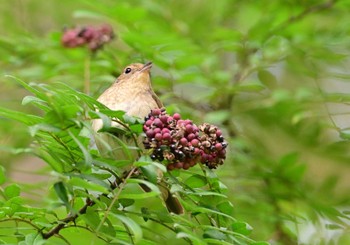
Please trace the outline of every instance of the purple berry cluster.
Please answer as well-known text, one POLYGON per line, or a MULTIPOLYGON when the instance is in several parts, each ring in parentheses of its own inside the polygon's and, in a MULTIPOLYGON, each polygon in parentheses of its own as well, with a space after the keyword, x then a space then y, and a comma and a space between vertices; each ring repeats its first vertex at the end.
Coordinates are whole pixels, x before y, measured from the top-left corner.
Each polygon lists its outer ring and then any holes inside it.
POLYGON ((70 29, 66 29, 63 34, 61 40, 63 46, 69 48, 73 48, 82 46, 87 45, 91 51, 95 51, 102 47, 106 43, 110 41, 114 36, 112 27, 106 24, 97 27, 91 26, 82 27, 78 27, 70 29))
POLYGON ((153 109, 145 119, 143 130, 146 135, 143 142, 146 149, 152 149, 151 157, 153 160, 157 160, 166 164, 168 170, 179 169, 184 169, 186 170, 194 166, 197 162, 201 162, 210 168, 215 168, 223 163, 226 156, 226 149, 227 143, 225 142, 221 132, 217 127, 209 124, 203 124, 198 127, 189 119, 183 120, 178 112, 171 116, 166 113, 165 109, 153 109))

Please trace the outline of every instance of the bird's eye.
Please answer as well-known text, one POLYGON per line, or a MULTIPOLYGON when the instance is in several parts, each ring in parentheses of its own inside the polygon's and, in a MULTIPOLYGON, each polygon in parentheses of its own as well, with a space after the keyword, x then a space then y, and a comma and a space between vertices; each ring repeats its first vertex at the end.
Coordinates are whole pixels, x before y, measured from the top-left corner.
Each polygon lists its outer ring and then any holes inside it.
POLYGON ((131 67, 130 69, 129 67, 125 69, 125 74, 127 74, 131 72, 131 67))

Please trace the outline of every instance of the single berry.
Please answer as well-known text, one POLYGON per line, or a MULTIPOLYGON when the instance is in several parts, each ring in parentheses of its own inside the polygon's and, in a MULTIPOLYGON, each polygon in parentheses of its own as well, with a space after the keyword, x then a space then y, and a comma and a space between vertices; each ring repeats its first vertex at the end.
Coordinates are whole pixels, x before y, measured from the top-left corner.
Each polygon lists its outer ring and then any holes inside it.
POLYGON ((168 120, 168 116, 164 115, 163 115, 159 117, 161 118, 159 119, 163 122, 162 123, 166 124, 168 120))
POLYGON ((223 149, 222 150, 218 152, 218 156, 223 157, 227 156, 226 155, 226 151, 227 150, 223 149))
POLYGON ((150 126, 152 125, 153 121, 154 120, 148 119, 145 123, 145 125, 149 127, 150 126))
POLYGON ((151 109, 151 114, 154 116, 159 116, 161 114, 161 110, 159 109, 153 109, 152 111, 151 109))
POLYGON ((162 135, 162 139, 168 141, 172 140, 171 139, 171 135, 169 133, 165 133, 162 135))
POLYGON ((163 133, 161 134, 170 133, 170 130, 167 128, 163 128, 161 132, 163 133))
POLYGON ((174 167, 178 169, 184 168, 183 167, 183 163, 181 162, 176 162, 175 164, 174 162, 174 167))
POLYGON ((155 118, 153 122, 153 125, 157 127, 162 128, 163 126, 163 124, 159 118, 155 118))
POLYGON ((180 144, 184 146, 186 146, 188 144, 188 140, 185 138, 181 138, 180 140, 180 144))
POLYGON ((155 128, 154 131, 155 134, 160 133, 161 133, 161 129, 159 128, 155 128))
POLYGON ((195 139, 191 140, 191 145, 195 147, 197 147, 199 144, 199 140, 198 139, 195 139))
POLYGON ((193 154, 196 155, 200 155, 202 151, 198 148, 195 148, 193 154))
POLYGON ((179 121, 181 117, 180 114, 176 113, 173 115, 173 119, 178 121, 178 119, 179 121))
POLYGON ((216 143, 215 145, 215 149, 218 151, 222 150, 223 146, 223 144, 221 143, 216 143))
POLYGON ((185 128, 187 133, 189 134, 193 132, 193 126, 191 124, 187 124, 185 128))
POLYGON ((187 135, 187 139, 190 141, 191 141, 196 138, 195 134, 191 133, 187 135))
POLYGON ((162 139, 162 134, 160 133, 155 134, 155 137, 154 137, 157 141, 161 141, 162 139))
POLYGON ((146 136, 149 138, 153 138, 155 135, 154 130, 150 129, 146 131, 146 136))

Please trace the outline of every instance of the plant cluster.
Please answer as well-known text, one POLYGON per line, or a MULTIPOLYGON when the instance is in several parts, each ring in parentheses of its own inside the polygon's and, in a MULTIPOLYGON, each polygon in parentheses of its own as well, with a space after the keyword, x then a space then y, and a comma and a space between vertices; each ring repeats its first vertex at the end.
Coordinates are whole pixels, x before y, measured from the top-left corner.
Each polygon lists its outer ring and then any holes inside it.
POLYGON ((71 48, 81 47, 86 45, 89 49, 94 52, 103 47, 103 45, 109 42, 113 39, 114 35, 112 27, 107 24, 96 27, 92 26, 81 27, 77 27, 68 29, 65 29, 61 39, 61 42, 64 47, 71 48))
POLYGON ((152 149, 151 158, 162 162, 166 164, 168 170, 179 169, 184 169, 186 170, 200 162, 204 164, 211 169, 217 168, 220 165, 222 165, 226 156, 226 151, 227 143, 225 141, 221 131, 218 127, 207 123, 197 126, 190 119, 183 120, 178 112, 173 115, 167 114, 165 109, 153 109, 145 119, 143 129, 146 136, 143 142, 146 149, 152 149))

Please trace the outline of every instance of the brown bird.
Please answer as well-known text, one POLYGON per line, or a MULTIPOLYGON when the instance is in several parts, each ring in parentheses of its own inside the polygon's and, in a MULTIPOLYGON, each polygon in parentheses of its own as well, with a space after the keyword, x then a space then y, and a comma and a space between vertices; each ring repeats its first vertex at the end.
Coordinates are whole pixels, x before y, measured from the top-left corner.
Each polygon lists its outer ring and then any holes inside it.
MULTIPOLYGON (((152 62, 145 63, 147 64, 135 63, 130 65, 125 68, 120 76, 116 80, 97 100, 112 110, 120 110, 125 111, 127 115, 142 118, 146 117, 152 109, 160 108, 164 107, 152 88, 150 74, 150 70, 152 67, 152 62)), ((105 156, 112 157, 118 160, 126 157, 121 147, 114 137, 107 134, 103 134, 99 133, 95 138, 96 144, 101 154, 105 156)), ((160 180, 158 186, 162 192, 162 196, 169 211, 179 214, 183 213, 183 208, 177 198, 172 195, 162 179, 161 171, 158 171, 160 180)), ((98 119, 93 121, 93 128, 96 132, 102 128, 103 124, 102 120, 98 119)), ((112 126, 119 127, 121 126, 116 123, 112 123, 112 126)), ((125 136, 122 140, 126 141, 125 136)), ((128 141, 132 144, 130 140, 128 141)))

